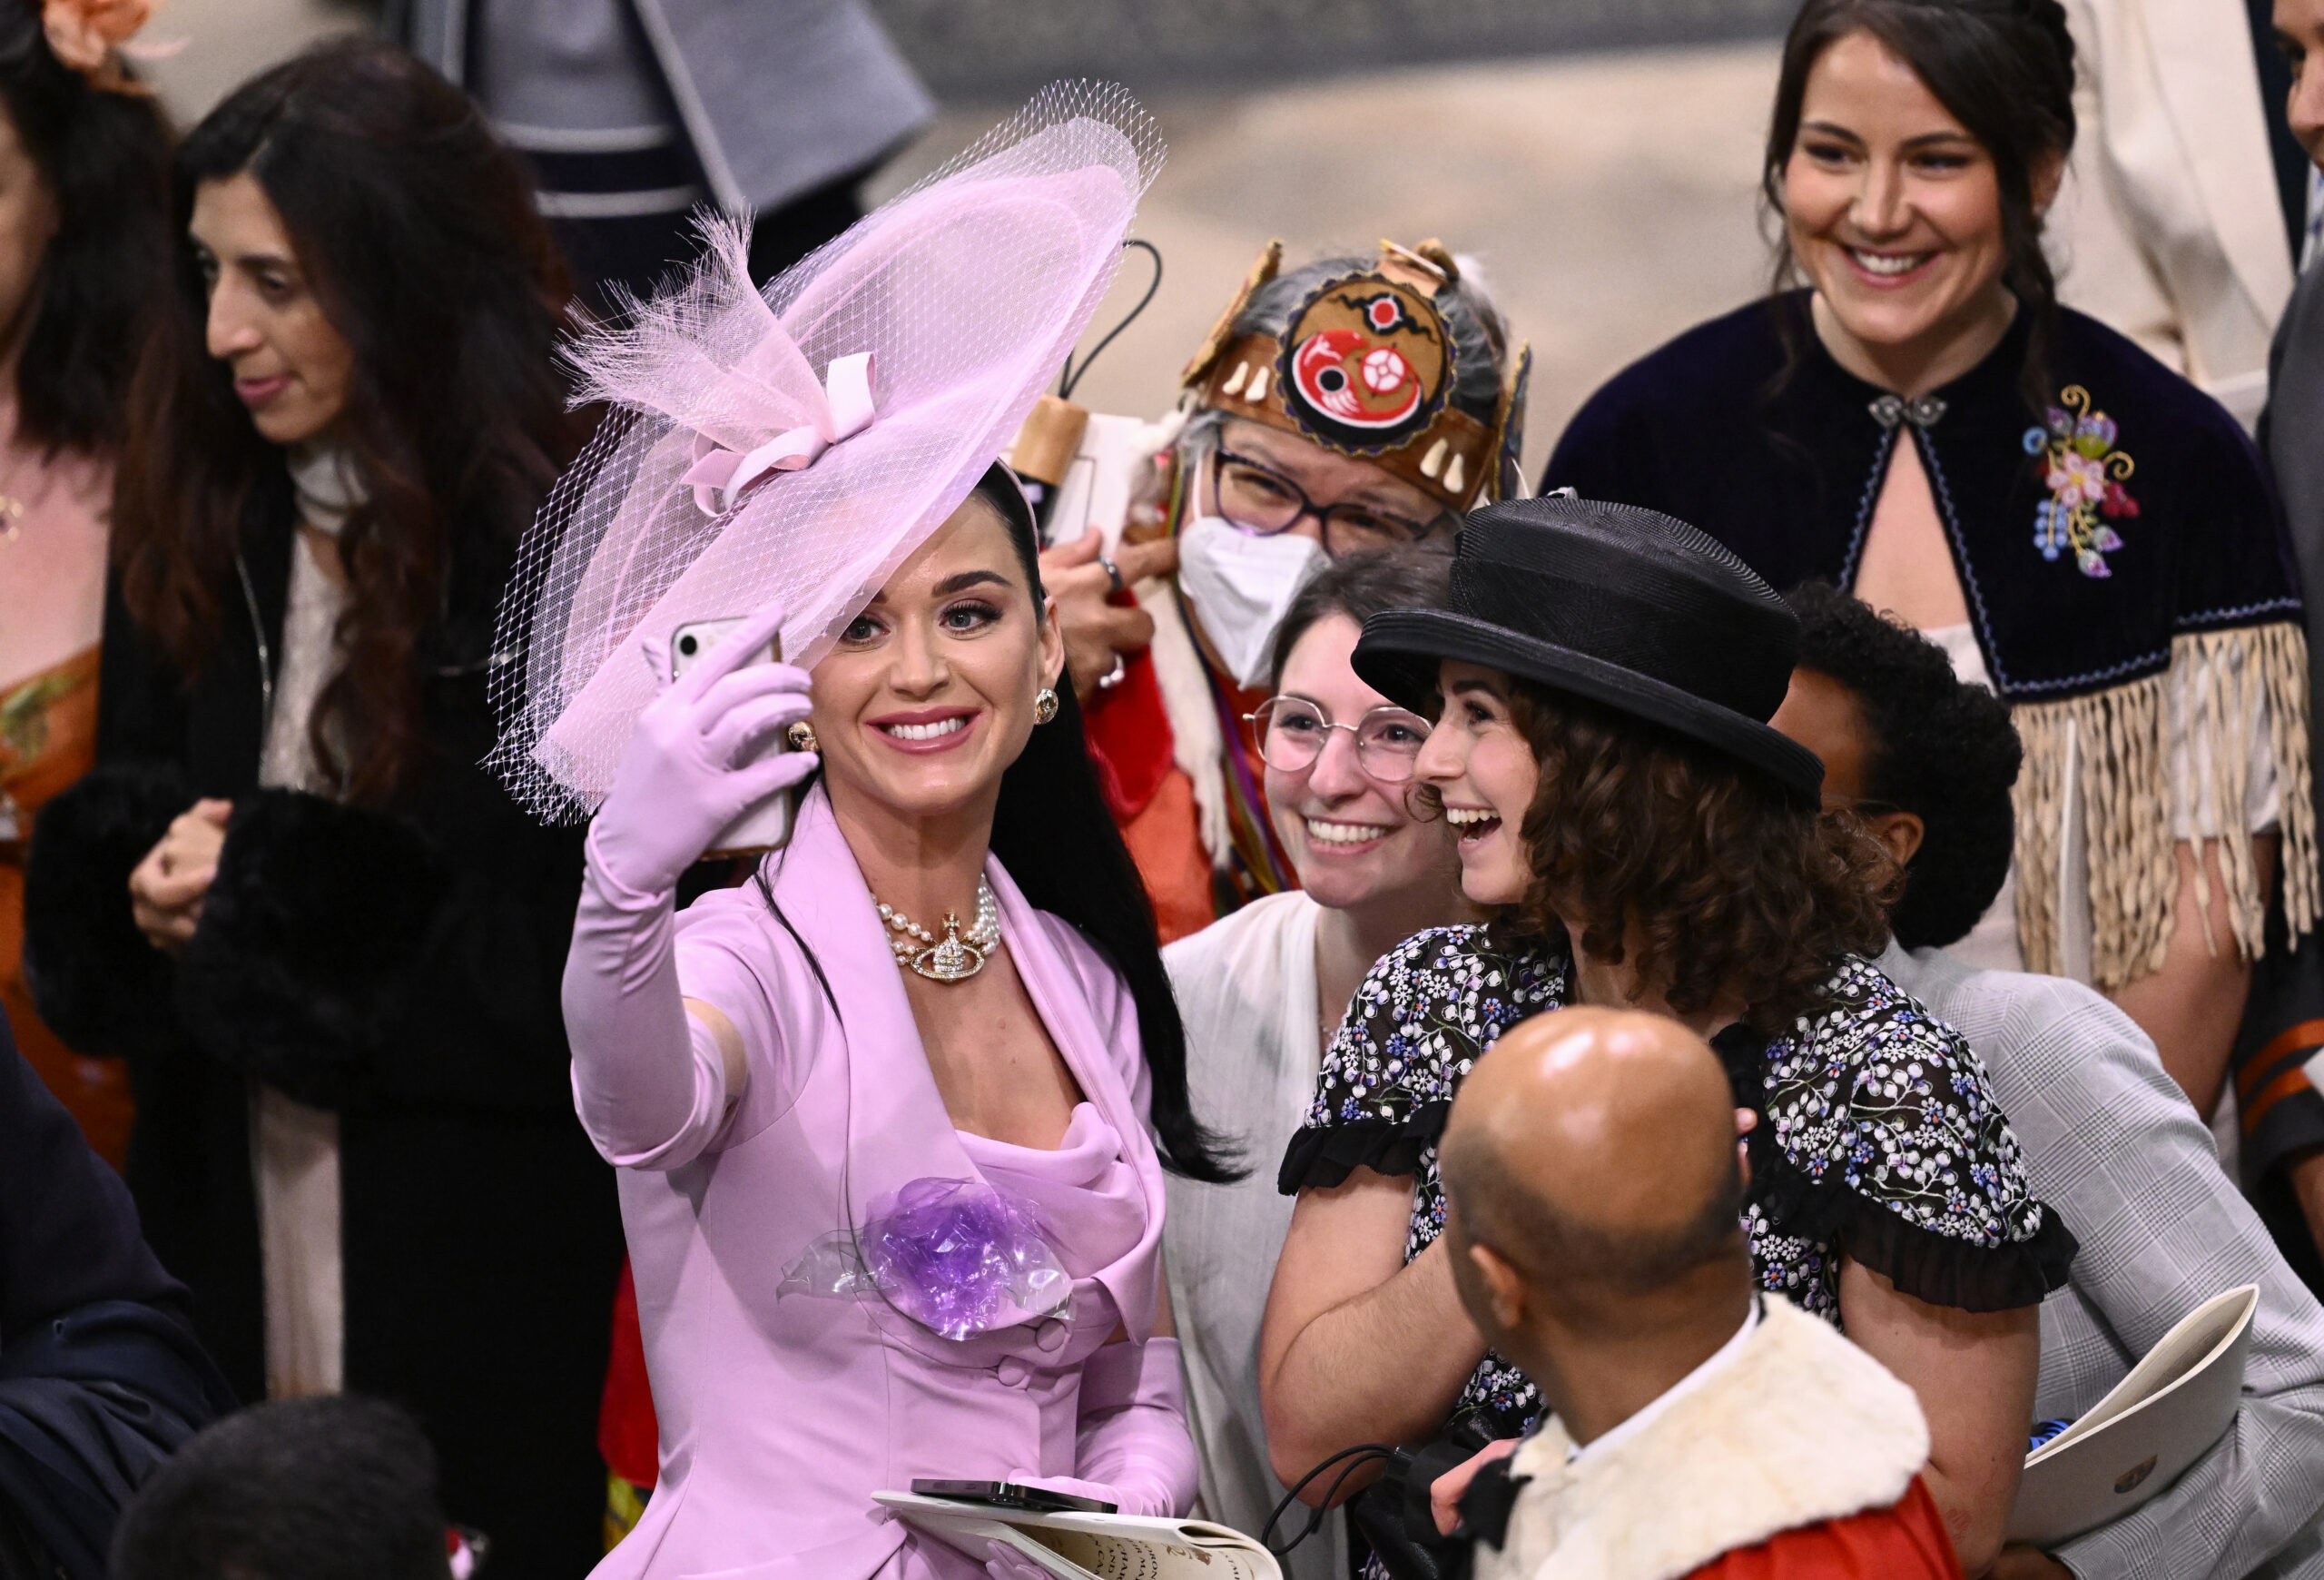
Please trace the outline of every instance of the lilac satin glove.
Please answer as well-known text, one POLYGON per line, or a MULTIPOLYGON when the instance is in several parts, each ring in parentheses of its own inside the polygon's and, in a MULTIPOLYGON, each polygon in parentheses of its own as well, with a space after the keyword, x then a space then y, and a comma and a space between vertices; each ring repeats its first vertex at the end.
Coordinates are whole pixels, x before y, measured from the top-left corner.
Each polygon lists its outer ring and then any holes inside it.
POLYGON ((1198 1464, 1186 1423, 1178 1343, 1175 1338, 1157 1337, 1143 1344, 1114 1343, 1098 1349, 1084 1365, 1078 1414, 1075 1477, 1044 1476, 1014 1470, 1008 1478, 1014 1482, 1116 1504, 1120 1514, 1176 1518, 1192 1506, 1198 1489, 1198 1464))
MULTIPOLYGON (((805 716, 807 676, 794 667, 743 664, 765 645, 780 624, 780 610, 763 610, 645 708, 587 839, 583 886, 563 983, 563 1007, 572 1053, 576 1111, 599 1153, 616 1166, 666 1170, 692 1161, 714 1138, 732 1101, 716 1039, 683 1007, 674 948, 674 898, 677 877, 742 810, 803 778, 817 764, 813 755, 784 752, 739 769, 731 765, 775 731, 805 716)), ((666 644, 648 643, 647 659, 667 674, 666 644)))
MULTIPOLYGON (((591 862, 619 886, 640 897, 665 894, 729 824, 750 807, 808 777, 819 764, 813 753, 781 752, 746 761, 771 736, 808 716, 810 676, 794 666, 750 662, 779 631, 784 611, 770 605, 711 649, 684 677, 667 685, 640 714, 607 796, 594 819, 587 842, 591 862)), ((658 677, 670 674, 667 637, 655 635, 640 645, 658 677)))

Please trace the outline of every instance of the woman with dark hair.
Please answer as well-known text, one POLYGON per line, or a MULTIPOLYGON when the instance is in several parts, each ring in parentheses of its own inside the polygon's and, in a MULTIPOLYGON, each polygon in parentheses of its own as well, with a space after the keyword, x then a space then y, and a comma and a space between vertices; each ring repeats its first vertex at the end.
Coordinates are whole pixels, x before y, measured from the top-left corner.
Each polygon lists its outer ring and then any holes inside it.
MULTIPOLYGON (((1441 819, 1420 816, 1406 797, 1428 722, 1375 690, 1349 664, 1364 620, 1385 609, 1441 604, 1450 555, 1437 547, 1419 546, 1345 554, 1307 580, 1285 610, 1272 644, 1268 698, 1246 721, 1260 753, 1273 829, 1296 875, 1297 887, 1258 899, 1164 952, 1187 1032, 1189 1086, 1205 1113, 1256 1158, 1278 1157, 1307 1110, 1324 1047, 1372 963, 1413 933, 1471 918, 1450 830, 1441 819)), ((1208 1517, 1256 1532, 1285 1492, 1273 1476, 1258 1404, 1259 1333, 1266 1288, 1289 1224, 1290 1207, 1263 1177, 1221 1184, 1173 1179, 1164 1248, 1188 1385, 1188 1416, 1201 1460, 1203 1507, 1208 1517)), ((1344 1580, 1347 1557, 1336 1519, 1327 1533, 1285 1559, 1292 1576, 1344 1580)))
POLYGON ((856 615, 813 671, 749 662, 783 623, 780 607, 753 617, 646 708, 593 830, 566 992, 582 1119, 608 1160, 619 1164, 664 1452, 655 1500, 600 1575, 681 1575, 794 1554, 828 1576, 958 1575, 982 1567, 872 1516, 871 1494, 921 1477, 1035 1483, 1156 1516, 1184 1512, 1195 1491, 1168 1305, 1159 1279, 1162 1161, 1196 1179, 1226 1177, 1188 1106, 1182 1035, 1134 870, 1095 788, 1038 573, 1031 510, 997 467, 856 615), (676 879, 738 813, 820 771, 786 845, 748 885, 705 895, 672 924, 676 879), (732 755, 785 729, 798 750, 736 766, 732 755), (745 1229, 753 1253, 736 1264, 717 1248, 745 1229), (785 1295, 862 1299, 861 1318, 825 1301, 785 1295), (772 1409, 785 1422, 774 1436, 753 1426, 772 1409))
POLYGON ((717 239, 704 270, 625 325, 592 331, 571 351, 586 390, 617 408, 537 524, 503 627, 524 647, 499 761, 544 812, 595 808, 564 998, 582 1121, 619 1180, 661 1450, 653 1497, 600 1577, 743 1572, 854 1580, 1025 1573, 1029 1562, 974 1539, 966 1553, 874 1499, 924 1479, 1030 1484, 1157 1516, 1184 1513, 1196 1479, 1160 1258, 1164 1167, 1210 1180, 1232 1172, 1189 1106, 1183 1033, 1136 871, 1097 786, 1039 568, 1032 507, 995 455, 1088 322, 1158 153, 1149 121, 1116 88, 1053 88, 953 163, 759 293, 739 234, 717 239), (707 850, 766 852, 751 882, 677 906, 679 877, 707 850))
POLYGON ((1882 913, 1894 864, 1854 819, 1819 810, 1817 760, 1766 724, 1784 699, 1797 646, 1797 620, 1759 578, 1701 533, 1650 510, 1544 498, 1472 513, 1459 540, 1445 610, 1393 610, 1368 621, 1354 663, 1388 697, 1442 709, 1415 774, 1458 836, 1464 893, 1495 920, 1415 935, 1373 968, 1327 1052, 1310 1115, 1283 1159, 1279 1188, 1300 1196, 1269 1301, 1260 1375, 1277 1472, 1289 1482, 1326 1456, 1362 1443, 1481 1445, 1521 1433, 1541 1407, 1534 1384, 1484 1347, 1463 1320, 1445 1253, 1435 1146, 1452 1098, 1474 1059, 1519 1019, 1572 1002, 1647 1008, 1673 1016, 1715 1042, 1748 1121, 1746 1221, 1760 1286, 1832 1322, 1917 1391, 1932 1436, 1929 1483, 1969 1574, 1993 1563, 2022 1466, 2038 1350, 2037 1305, 2063 1279, 2073 1237, 2028 1190, 2015 1143, 1972 1052, 1868 963, 1887 938, 1882 913))
POLYGON ((177 276, 138 370, 119 488, 95 773, 48 808, 30 859, 28 962, 43 1010, 76 1047, 128 1055, 141 1109, 127 1170, 158 1253, 194 1289, 202 1334, 245 1398, 359 1390, 407 1401, 438 1444, 453 1516, 487 1532, 510 1575, 571 1575, 594 1557, 605 1482, 591 1437, 621 1242, 612 1194, 572 1114, 556 980, 577 892, 578 836, 540 828, 479 764, 493 744, 494 617, 518 538, 577 438, 550 359, 567 292, 522 173, 463 96, 393 47, 353 39, 316 48, 232 94, 186 138, 176 169, 177 276))
MULTIPOLYGON (((1281 242, 1270 243, 1184 371, 1181 411, 1141 443, 1168 439, 1123 488, 1135 498, 1118 561, 1096 557, 1095 538, 1050 551, 1046 572, 1058 592, 1074 686, 1088 709, 1099 774, 1157 906, 1166 942, 1188 933, 1252 899, 1295 885, 1295 863, 1276 834, 1245 716, 1266 701, 1271 640, 1301 582, 1343 554, 1448 539, 1460 513, 1516 487, 1529 351, 1512 347, 1488 291, 1439 241, 1409 249, 1384 242, 1377 256, 1329 256, 1285 270, 1281 242)), ((1037 429, 1018 439, 1017 459, 1042 450, 1037 429)), ((1049 402, 1036 423, 1070 409, 1049 402)))
POLYGON ((1974 963, 2070 975, 2104 990, 2147 1031, 2201 1113, 2214 1108, 2277 886, 2292 938, 2313 928, 2319 907, 2299 583, 2260 458, 2227 411, 2121 336, 2057 302, 2041 229, 2075 135, 2073 48, 2056 0, 1807 0, 1787 39, 1763 170, 1767 201, 1782 222, 1777 295, 1685 333, 1610 380, 1577 415, 1551 459, 1543 483, 1668 511, 1707 530, 1780 589, 1823 578, 1920 628, 2010 706, 2024 743, 2013 884, 1959 950, 1974 963))
POLYGON ((109 495, 123 437, 130 370, 167 279, 169 133, 154 101, 127 75, 116 45, 143 18, 142 6, 102 13, 55 0, 45 28, 40 8, 20 2, 0 7, 0 1002, 26 1058, 73 1112, 98 1150, 120 1166, 132 1115, 126 1077, 119 1063, 76 1055, 39 1019, 19 967, 25 848, 41 805, 83 775, 94 761, 109 495))

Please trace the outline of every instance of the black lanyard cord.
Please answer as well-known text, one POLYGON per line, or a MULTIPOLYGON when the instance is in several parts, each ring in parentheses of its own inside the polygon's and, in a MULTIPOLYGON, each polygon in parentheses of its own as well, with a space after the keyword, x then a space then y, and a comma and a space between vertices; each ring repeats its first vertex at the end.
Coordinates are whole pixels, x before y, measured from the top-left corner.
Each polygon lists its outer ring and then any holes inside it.
POLYGON ((1361 1444, 1335 1453, 1311 1468, 1275 1507, 1259 1536, 1263 1545, 1280 1559, 1321 1528, 1322 1523, 1338 1501, 1342 1487, 1350 1476, 1375 1459, 1395 1467, 1400 1461, 1409 1465, 1410 1457, 1404 1450, 1379 1444, 1361 1444), (1272 1540, 1276 1527, 1304 1490, 1319 1476, 1344 1460, 1349 1461, 1334 1480, 1321 1505, 1313 1509, 1304 1527, 1285 1545, 1277 1548, 1272 1540))

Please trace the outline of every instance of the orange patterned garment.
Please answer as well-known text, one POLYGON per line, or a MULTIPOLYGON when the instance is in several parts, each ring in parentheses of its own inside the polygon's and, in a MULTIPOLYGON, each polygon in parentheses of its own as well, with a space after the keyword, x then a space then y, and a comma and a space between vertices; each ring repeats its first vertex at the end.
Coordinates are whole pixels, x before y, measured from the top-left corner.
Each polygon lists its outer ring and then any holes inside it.
POLYGON ((82 1126, 94 1148, 118 1169, 125 1150, 133 1112, 124 1070, 118 1060, 84 1058, 70 1050, 38 1019, 22 973, 24 855, 39 806, 85 774, 94 758, 99 649, 92 645, 55 666, 0 688, 0 999, 21 1051, 82 1126))
POLYGON ((87 772, 94 759, 99 663, 113 468, 100 459, 17 439, 13 395, 0 396, 0 999, 23 1053, 75 1117, 97 1151, 120 1167, 133 1112, 125 1071, 120 1061, 83 1058, 67 1048, 37 1018, 22 975, 24 858, 38 809, 87 772))

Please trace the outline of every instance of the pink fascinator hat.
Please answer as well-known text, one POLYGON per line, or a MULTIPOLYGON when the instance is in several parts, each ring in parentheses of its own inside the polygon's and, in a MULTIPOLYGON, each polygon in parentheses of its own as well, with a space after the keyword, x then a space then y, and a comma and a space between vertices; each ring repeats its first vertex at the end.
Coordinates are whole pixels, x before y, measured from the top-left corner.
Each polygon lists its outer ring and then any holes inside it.
POLYGON ((812 667, 898 567, 964 499, 1066 360, 1112 280, 1137 203, 1160 165, 1164 148, 1152 118, 1118 85, 1053 84, 980 142, 759 291, 746 276, 746 231, 713 221, 705 259, 675 288, 570 345, 578 400, 607 402, 612 413, 554 489, 525 541, 499 618, 497 701, 504 731, 492 760, 521 802, 555 822, 587 816, 606 793, 636 718, 658 684, 639 643, 693 621, 740 616, 780 600, 784 657, 812 667))

